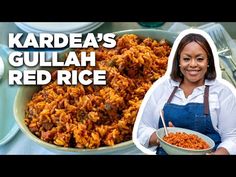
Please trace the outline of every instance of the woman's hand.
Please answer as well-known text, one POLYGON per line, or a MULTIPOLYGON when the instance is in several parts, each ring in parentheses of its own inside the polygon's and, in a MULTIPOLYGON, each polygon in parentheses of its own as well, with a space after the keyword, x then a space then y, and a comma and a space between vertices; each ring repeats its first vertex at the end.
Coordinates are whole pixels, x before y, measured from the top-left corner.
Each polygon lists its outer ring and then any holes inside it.
MULTIPOLYGON (((151 136, 149 140, 149 146, 159 146, 160 143, 157 137, 156 132, 154 132, 151 136)), ((174 127, 175 126, 171 123, 173 122, 168 122, 168 126, 170 127, 174 127)))
POLYGON ((149 140, 149 146, 159 146, 160 143, 157 137, 156 132, 154 132, 151 136, 149 140))
POLYGON ((169 128, 170 127, 174 127, 173 123, 170 121, 168 123, 169 128))
POLYGON ((229 153, 225 148, 221 147, 219 148, 215 151, 210 153, 205 154, 207 155, 231 155, 229 153))

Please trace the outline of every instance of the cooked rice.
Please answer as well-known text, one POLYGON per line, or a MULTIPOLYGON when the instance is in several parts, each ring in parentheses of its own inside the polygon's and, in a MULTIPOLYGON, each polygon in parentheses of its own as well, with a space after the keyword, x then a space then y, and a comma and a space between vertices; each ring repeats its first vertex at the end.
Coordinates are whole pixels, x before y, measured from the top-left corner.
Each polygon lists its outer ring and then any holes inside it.
POLYGON ((174 133, 172 132, 167 135, 169 136, 165 136, 164 135, 163 140, 170 144, 180 147, 184 148, 197 150, 206 149, 210 147, 208 143, 206 141, 194 134, 188 134, 184 132, 178 132, 174 133))
MULTIPOLYGON (((161 41, 157 41, 150 38, 142 39, 133 34, 127 34, 117 38, 117 46, 112 49, 107 49, 103 47, 96 49, 86 49, 87 52, 96 51, 96 66, 78 67, 72 66, 62 69, 71 70, 78 70, 78 72, 84 69, 93 70, 98 69, 107 71, 106 80, 107 78, 107 86, 84 86, 80 84, 73 86, 62 85, 62 86, 56 84, 56 72, 52 73, 52 81, 47 85, 43 86, 39 92, 35 93, 27 105, 26 112, 25 123, 29 128, 31 132, 44 141, 64 147, 89 148, 96 148, 104 146, 110 146, 127 141, 132 139, 132 131, 136 116, 142 100, 145 94, 155 80, 161 77, 166 71, 168 57, 171 49, 168 43, 161 41)), ((81 49, 76 49, 78 56, 80 55, 81 49)))

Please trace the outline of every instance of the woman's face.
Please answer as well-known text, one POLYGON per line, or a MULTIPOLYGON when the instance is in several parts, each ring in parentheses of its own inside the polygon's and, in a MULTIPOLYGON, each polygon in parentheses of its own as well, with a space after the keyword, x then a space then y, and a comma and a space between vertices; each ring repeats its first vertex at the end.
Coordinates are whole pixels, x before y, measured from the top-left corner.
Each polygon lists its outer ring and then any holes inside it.
POLYGON ((199 44, 195 42, 191 42, 185 46, 180 54, 180 70, 182 73, 184 77, 184 81, 190 82, 192 83, 203 84, 204 82, 204 77, 207 71, 208 63, 207 53, 205 51, 199 44))

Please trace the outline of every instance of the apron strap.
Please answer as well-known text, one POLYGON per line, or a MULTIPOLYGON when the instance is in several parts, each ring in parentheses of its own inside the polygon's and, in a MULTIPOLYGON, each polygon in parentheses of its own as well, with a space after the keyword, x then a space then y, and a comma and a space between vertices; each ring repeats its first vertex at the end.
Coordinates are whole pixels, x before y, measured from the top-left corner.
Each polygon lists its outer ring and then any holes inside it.
POLYGON ((168 103, 170 103, 172 100, 174 96, 176 91, 177 91, 178 87, 176 86, 175 85, 174 89, 171 94, 167 102, 168 103))
POLYGON ((207 85, 205 86, 204 97, 204 113, 205 115, 209 115, 209 86, 207 85))
MULTIPOLYGON (((204 97, 204 113, 205 115, 209 115, 209 86, 207 85, 205 86, 204 97)), ((167 102, 168 103, 170 103, 172 100, 178 88, 179 87, 175 86, 167 102)))

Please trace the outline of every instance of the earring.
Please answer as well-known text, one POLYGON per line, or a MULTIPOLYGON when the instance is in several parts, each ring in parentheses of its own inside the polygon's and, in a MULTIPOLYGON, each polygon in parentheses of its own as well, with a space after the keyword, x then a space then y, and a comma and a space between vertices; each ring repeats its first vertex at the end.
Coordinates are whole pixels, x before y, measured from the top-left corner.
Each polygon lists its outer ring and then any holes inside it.
POLYGON ((178 66, 181 67, 181 65, 178 66))
POLYGON ((209 65, 206 66, 209 67, 209 65))

